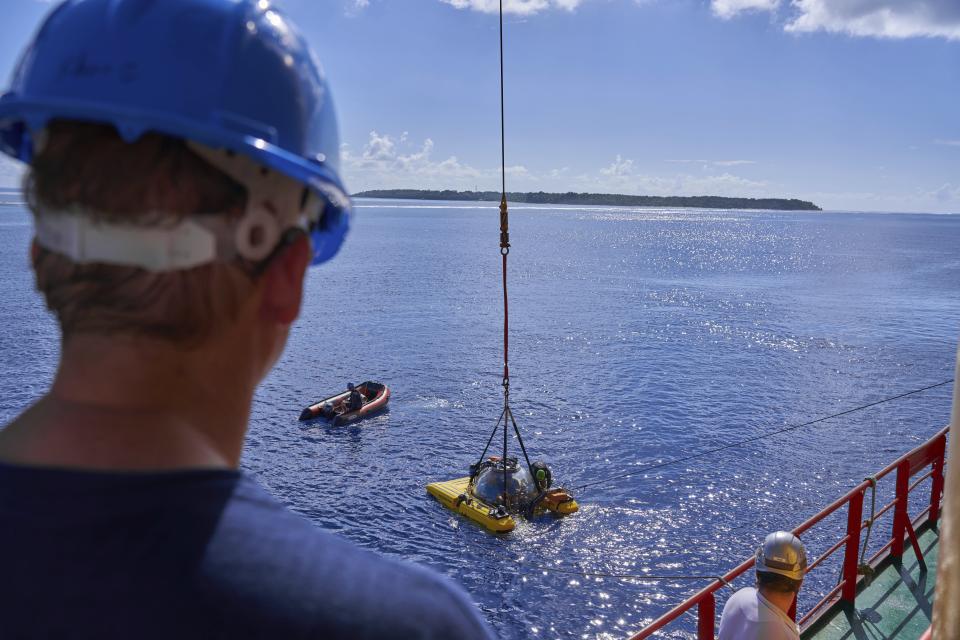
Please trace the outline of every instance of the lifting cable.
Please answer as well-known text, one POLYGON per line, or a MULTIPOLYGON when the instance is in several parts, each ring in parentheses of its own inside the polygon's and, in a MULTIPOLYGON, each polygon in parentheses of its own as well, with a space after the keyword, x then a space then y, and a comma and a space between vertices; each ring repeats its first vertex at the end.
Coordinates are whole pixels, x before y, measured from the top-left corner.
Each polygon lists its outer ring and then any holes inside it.
POLYGON ((574 491, 630 477, 636 475, 701 458, 730 449, 738 447, 778 435, 816 424, 919 393, 953 383, 953 378, 944 381, 859 406, 840 412, 802 423, 791 425, 742 440, 688 455, 656 463, 649 464, 630 472, 614 475, 574 487, 574 491))
MULTIPOLYGON (((500 251, 502 258, 502 283, 504 312, 503 347, 503 373, 502 384, 504 396, 504 409, 505 413, 509 412, 509 387, 510 381, 508 355, 509 333, 509 324, 507 282, 507 260, 510 249, 508 215, 508 208, 505 181, 505 115, 504 82, 503 20, 503 0, 500 0, 499 27, 500 66, 501 164, 502 194, 499 208, 500 212, 500 251)), ((506 445, 505 443, 504 460, 506 457, 506 445)))
POLYGON ((717 581, 733 589, 732 585, 720 575, 700 574, 666 575, 640 573, 616 573, 553 567, 548 565, 540 565, 536 564, 528 565, 524 564, 529 568, 548 573, 575 575, 586 577, 595 577, 621 579, 630 579, 642 582, 659 582, 675 580, 680 581, 699 581, 704 580, 717 581))
POLYGON ((502 378, 503 400, 503 410, 481 455, 476 468, 482 463, 495 435, 503 421, 503 453, 502 457, 504 490, 504 499, 508 494, 508 476, 507 465, 508 443, 508 422, 512 425, 528 468, 532 476, 533 469, 522 439, 519 428, 509 404, 510 379, 508 353, 509 337, 509 316, 507 278, 507 261, 510 249, 507 196, 505 178, 505 120, 503 22, 503 0, 499 2, 500 104, 501 144, 501 200, 499 208, 500 214, 500 252, 502 259, 502 278, 504 321, 503 330, 503 374, 502 378))

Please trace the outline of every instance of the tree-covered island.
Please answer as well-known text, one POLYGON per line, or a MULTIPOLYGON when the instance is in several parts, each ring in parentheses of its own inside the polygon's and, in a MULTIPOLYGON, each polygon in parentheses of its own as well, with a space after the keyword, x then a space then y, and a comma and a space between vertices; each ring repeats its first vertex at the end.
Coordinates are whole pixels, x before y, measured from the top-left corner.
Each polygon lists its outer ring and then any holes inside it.
MULTIPOLYGON (((680 207, 689 208, 809 211, 821 211, 820 207, 811 202, 797 199, 757 198, 742 198, 711 196, 644 196, 613 194, 575 193, 547 193, 542 192, 513 192, 506 194, 510 202, 536 204, 587 205, 645 207, 680 207)), ((401 189, 359 191, 354 197, 390 199, 445 200, 456 201, 499 201, 501 193, 492 191, 468 191, 401 189)))

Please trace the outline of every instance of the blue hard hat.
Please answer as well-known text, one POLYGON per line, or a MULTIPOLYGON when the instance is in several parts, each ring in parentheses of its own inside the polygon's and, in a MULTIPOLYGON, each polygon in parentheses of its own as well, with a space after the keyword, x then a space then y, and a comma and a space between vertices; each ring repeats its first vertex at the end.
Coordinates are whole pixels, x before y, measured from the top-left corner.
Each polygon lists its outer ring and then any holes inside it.
POLYGON ((339 135, 331 94, 314 52, 287 18, 266 0, 67 0, 52 11, 18 62, 8 92, 0 96, 0 151, 29 164, 34 152, 35 136, 53 118, 111 124, 128 143, 150 131, 240 153, 309 187, 325 201, 323 220, 312 231, 314 265, 332 258, 340 247, 349 226, 351 203, 339 176, 339 135))

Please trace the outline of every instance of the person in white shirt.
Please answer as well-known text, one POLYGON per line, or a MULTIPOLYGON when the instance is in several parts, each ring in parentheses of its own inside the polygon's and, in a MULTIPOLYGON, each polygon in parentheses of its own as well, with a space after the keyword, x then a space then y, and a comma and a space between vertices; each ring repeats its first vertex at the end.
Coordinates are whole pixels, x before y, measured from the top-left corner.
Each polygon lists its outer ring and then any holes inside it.
POLYGON ((801 587, 807 564, 806 552, 800 540, 790 532, 778 531, 767 536, 763 544, 757 551, 755 563, 756 573, 756 587, 742 588, 728 600, 723 609, 718 640, 799 640, 799 628, 789 613, 801 587))

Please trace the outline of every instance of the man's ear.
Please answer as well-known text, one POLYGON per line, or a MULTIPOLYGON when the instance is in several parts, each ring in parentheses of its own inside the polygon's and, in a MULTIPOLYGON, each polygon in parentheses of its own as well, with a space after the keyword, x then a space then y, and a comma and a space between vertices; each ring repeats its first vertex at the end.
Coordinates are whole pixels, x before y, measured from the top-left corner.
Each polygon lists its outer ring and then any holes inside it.
POLYGON ((302 298, 305 273, 311 258, 311 253, 308 239, 305 234, 298 234, 294 240, 283 247, 271 258, 267 267, 262 273, 263 293, 260 312, 262 319, 284 325, 291 325, 299 314, 302 298))

